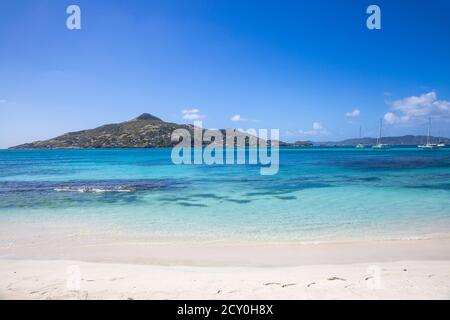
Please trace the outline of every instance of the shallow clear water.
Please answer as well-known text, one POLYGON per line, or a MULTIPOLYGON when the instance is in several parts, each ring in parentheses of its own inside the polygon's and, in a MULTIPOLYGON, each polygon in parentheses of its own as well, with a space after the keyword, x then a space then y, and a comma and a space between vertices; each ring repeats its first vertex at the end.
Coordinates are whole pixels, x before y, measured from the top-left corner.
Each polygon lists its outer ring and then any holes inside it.
POLYGON ((39 222, 44 224, 81 222, 114 235, 123 235, 165 240, 242 241, 300 242, 424 238, 450 234, 450 150, 422 150, 402 148, 386 150, 331 148, 285 149, 280 150, 280 172, 274 176, 260 176, 260 166, 252 165, 181 166, 172 164, 169 149, 75 150, 18 151, 0 150, 0 223, 5 224, 19 222, 25 224, 39 222))

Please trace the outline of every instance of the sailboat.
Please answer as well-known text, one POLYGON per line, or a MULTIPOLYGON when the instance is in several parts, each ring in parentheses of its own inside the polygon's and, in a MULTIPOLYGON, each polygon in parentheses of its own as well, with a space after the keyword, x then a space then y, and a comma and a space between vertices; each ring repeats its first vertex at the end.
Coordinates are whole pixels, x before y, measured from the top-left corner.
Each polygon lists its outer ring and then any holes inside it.
POLYGON ((445 148, 446 146, 446 144, 441 142, 441 134, 439 134, 439 138, 437 146, 439 148, 445 148))
MULTIPOLYGON (((358 143, 356 146, 357 149, 360 149, 365 148, 365 145, 361 143, 358 143)), ((361 127, 360 125, 359 132, 359 140, 361 140, 361 127)))
POLYGON ((438 144, 432 144, 430 140, 431 121, 431 117, 429 120, 428 130, 427 139, 427 143, 425 144, 419 145, 418 148, 425 149, 434 149, 438 148, 438 144))
POLYGON ((388 149, 391 147, 387 144, 385 144, 381 143, 382 139, 382 126, 383 122, 381 118, 380 120, 379 135, 377 141, 377 143, 373 146, 371 147, 374 149, 388 149))

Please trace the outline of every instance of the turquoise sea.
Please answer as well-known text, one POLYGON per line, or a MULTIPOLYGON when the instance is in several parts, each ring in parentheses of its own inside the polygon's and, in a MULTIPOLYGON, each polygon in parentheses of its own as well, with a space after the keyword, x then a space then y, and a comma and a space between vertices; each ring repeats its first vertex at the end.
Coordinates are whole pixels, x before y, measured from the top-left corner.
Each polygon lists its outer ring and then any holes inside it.
POLYGON ((450 235, 450 149, 432 150, 419 150, 415 148, 398 148, 386 150, 339 148, 280 148, 280 172, 273 176, 261 176, 259 165, 173 165, 170 158, 171 149, 57 150, 34 150, 30 151, 0 150, 0 225, 19 223, 24 226, 38 222, 52 231, 52 226, 62 223, 70 224, 83 223, 114 236, 128 235, 154 240, 305 242, 429 238, 450 235))

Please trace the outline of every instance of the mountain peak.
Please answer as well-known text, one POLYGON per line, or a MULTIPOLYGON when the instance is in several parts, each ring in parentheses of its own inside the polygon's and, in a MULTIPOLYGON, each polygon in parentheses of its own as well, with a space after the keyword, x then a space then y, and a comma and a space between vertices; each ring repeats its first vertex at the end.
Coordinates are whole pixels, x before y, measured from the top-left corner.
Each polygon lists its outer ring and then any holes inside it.
POLYGON ((161 122, 163 121, 159 118, 148 113, 144 113, 134 119, 132 120, 142 120, 153 121, 157 121, 161 122))

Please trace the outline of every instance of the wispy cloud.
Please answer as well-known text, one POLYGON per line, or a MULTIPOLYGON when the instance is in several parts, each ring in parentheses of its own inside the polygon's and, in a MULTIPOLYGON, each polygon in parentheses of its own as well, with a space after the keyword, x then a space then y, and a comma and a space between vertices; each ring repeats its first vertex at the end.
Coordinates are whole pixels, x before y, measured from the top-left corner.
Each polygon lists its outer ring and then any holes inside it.
POLYGON ((323 129, 323 125, 322 124, 318 122, 314 122, 312 126, 313 128, 313 130, 321 130, 323 129))
POLYGON ((184 109, 183 111, 182 109, 182 114, 184 114, 197 113, 201 111, 198 109, 184 109))
POLYGON ((397 124, 422 121, 430 117, 446 120, 450 119, 450 102, 446 100, 438 100, 437 94, 434 90, 419 96, 412 96, 390 102, 391 111, 385 114, 384 119, 388 124, 397 124))
POLYGON ((8 101, 7 100, 3 99, 0 99, 0 104, 4 104, 8 101))
POLYGON ((345 116, 351 118, 355 118, 359 116, 360 116, 361 112, 359 109, 354 109, 353 111, 345 113, 345 116))
POLYGON ((201 114, 200 115, 200 110, 195 108, 193 109, 188 109, 182 110, 182 118, 186 120, 192 121, 205 119, 207 117, 201 114))
POLYGON ((232 116, 230 120, 234 122, 244 122, 248 120, 246 119, 241 117, 241 115, 237 114, 236 114, 232 116))
POLYGON ((329 133, 329 131, 319 122, 313 122, 312 127, 312 129, 308 130, 299 130, 299 133, 303 135, 314 136, 324 135, 328 135, 329 133))

